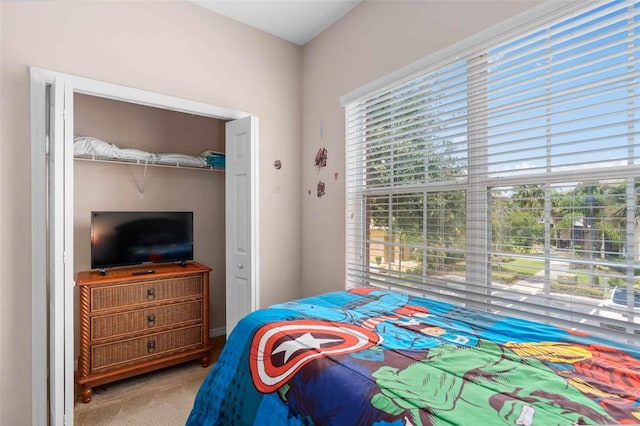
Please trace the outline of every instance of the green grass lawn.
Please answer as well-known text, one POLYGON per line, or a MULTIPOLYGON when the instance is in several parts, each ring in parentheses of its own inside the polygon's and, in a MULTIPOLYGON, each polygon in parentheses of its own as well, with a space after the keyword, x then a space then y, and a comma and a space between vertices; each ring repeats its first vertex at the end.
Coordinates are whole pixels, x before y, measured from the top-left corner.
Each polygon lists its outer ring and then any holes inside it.
MULTIPOLYGON (((521 258, 517 258, 512 261, 507 263, 500 263, 499 266, 501 272, 506 273, 512 273, 519 276, 533 276, 544 268, 544 260, 521 258)), ((492 265, 495 271, 498 267, 497 264, 492 265)))

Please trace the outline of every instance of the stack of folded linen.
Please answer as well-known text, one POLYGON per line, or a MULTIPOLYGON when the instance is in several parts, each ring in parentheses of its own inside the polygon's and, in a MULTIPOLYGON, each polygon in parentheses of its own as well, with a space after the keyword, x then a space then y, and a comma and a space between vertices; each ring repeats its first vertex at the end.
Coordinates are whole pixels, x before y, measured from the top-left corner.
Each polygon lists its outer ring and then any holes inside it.
POLYGON ((221 153, 211 152, 206 156, 206 163, 210 166, 217 168, 224 169, 225 165, 225 155, 221 153))

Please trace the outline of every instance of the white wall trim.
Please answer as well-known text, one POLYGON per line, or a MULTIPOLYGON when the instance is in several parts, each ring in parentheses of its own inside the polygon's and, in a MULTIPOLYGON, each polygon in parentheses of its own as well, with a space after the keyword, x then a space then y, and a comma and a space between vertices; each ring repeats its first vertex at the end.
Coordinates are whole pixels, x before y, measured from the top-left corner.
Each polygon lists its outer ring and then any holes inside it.
POLYGON ((47 358, 48 339, 47 326, 48 322, 46 261, 47 255, 46 175, 47 171, 46 148, 46 82, 35 69, 30 69, 31 158, 31 257, 40 261, 31 261, 32 315, 32 342, 31 346, 32 358, 32 424, 44 425, 48 423, 48 413, 47 358))
POLYGON ((58 77, 70 82, 74 88, 74 92, 121 101, 187 113, 196 113, 200 115, 227 120, 234 120, 248 116, 251 113, 211 105, 204 103, 130 87, 57 72, 36 67, 31 67, 31 72, 35 73, 47 83, 52 83, 58 77))
POLYGON ((212 338, 225 335, 226 331, 225 327, 218 327, 214 328, 211 328, 209 331, 209 337, 212 338))

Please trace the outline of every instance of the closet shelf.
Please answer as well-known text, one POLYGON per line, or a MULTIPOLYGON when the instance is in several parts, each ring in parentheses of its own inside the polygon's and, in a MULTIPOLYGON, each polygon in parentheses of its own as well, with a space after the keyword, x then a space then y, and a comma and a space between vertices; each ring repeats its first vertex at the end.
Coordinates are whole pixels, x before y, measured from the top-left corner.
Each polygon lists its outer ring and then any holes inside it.
POLYGON ((125 159, 84 155, 74 155, 75 160, 94 162, 99 162, 120 164, 145 166, 190 169, 216 171, 224 171, 224 167, 206 165, 204 166, 200 166, 180 164, 179 162, 149 162, 137 159, 125 159))
POLYGON ((137 149, 127 148, 121 148, 114 144, 92 137, 81 136, 74 138, 74 158, 80 160, 94 161, 146 166, 153 166, 223 171, 225 163, 225 154, 210 150, 206 150, 199 155, 192 155, 177 153, 153 153, 137 149))

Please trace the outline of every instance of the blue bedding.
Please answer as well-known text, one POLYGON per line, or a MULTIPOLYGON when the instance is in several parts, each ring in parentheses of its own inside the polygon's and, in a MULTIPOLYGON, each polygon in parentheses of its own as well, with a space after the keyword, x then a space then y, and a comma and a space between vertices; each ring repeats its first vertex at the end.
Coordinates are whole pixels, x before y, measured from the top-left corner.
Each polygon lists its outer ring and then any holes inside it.
POLYGON ((285 303, 252 313, 240 321, 229 337, 219 359, 199 389, 187 425, 197 425, 509 425, 640 424, 640 354, 638 348, 539 323, 496 315, 388 290, 366 288, 332 293, 285 303))

